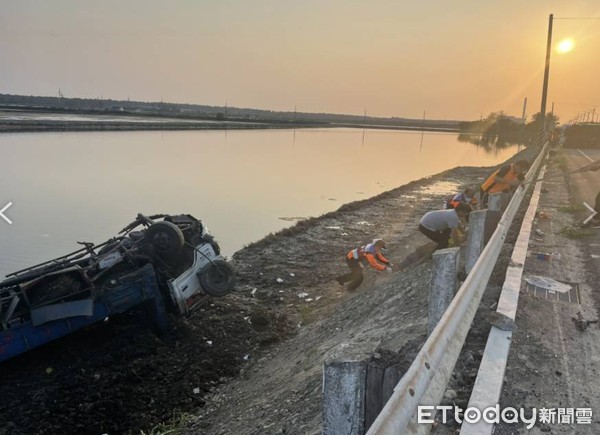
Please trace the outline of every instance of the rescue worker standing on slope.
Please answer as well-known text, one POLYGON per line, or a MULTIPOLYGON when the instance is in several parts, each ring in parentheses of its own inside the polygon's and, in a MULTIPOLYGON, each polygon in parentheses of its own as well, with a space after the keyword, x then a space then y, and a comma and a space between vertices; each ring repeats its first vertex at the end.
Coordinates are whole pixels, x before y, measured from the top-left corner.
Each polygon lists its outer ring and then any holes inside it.
POLYGON ((487 206, 489 194, 503 192, 510 192, 517 188, 530 166, 529 160, 520 160, 515 163, 503 166, 492 174, 481 186, 481 198, 483 206, 487 206))
POLYGON ((382 255, 382 249, 385 248, 385 242, 381 239, 373 239, 372 243, 360 247, 352 250, 347 254, 345 260, 351 272, 336 278, 337 282, 342 286, 348 281, 347 291, 352 291, 359 287, 363 280, 363 262, 366 260, 375 270, 392 272, 391 263, 382 255))

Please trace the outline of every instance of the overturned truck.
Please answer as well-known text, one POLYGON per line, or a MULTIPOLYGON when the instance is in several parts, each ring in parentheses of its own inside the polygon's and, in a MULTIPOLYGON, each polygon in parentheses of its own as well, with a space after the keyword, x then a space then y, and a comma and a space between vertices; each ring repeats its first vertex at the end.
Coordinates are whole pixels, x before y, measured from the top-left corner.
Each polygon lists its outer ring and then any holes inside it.
POLYGON ((120 231, 119 235, 100 244, 81 242, 82 248, 69 254, 8 275, 0 284, 0 362, 109 317, 139 307, 144 309, 158 333, 167 329, 167 312, 182 315, 188 315, 205 296, 224 296, 235 288, 235 273, 232 267, 220 254, 220 248, 201 221, 190 215, 172 215, 160 214, 149 216, 138 214, 135 220, 120 231))

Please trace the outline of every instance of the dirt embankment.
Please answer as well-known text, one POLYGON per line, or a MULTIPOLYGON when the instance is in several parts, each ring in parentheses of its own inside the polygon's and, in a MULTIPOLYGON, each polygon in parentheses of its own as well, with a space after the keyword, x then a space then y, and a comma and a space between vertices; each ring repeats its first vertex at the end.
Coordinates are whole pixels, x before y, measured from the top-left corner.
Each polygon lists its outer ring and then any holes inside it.
POLYGON ((341 257, 350 249, 380 236, 387 240, 391 262, 398 262, 416 247, 428 241, 416 229, 423 213, 441 207, 444 199, 469 184, 478 185, 489 172, 490 168, 458 168, 408 184, 370 199, 342 206, 338 211, 305 221, 242 249, 233 257, 239 274, 239 291, 222 299, 211 299, 188 319, 173 319, 173 328, 166 340, 159 340, 147 328, 141 328, 138 313, 121 316, 8 361, 0 366, 0 433, 20 434, 83 433, 136 433, 183 414, 201 414, 186 427, 193 433, 267 434, 272 433, 321 433, 321 369, 324 361, 339 356, 389 350, 400 356, 398 365, 409 364, 425 337, 429 264, 423 264, 407 272, 385 275, 368 269, 364 283, 357 292, 347 293, 332 279, 346 269, 341 257))
MULTIPOLYGON (((340 258, 349 249, 374 237, 382 237, 388 241, 389 255, 393 262, 399 262, 414 249, 428 240, 417 231, 418 220, 425 212, 440 208, 447 195, 443 189, 458 190, 468 184, 478 184, 491 171, 479 168, 459 168, 385 193, 373 199, 343 206, 339 211, 299 225, 241 251, 235 257, 246 286, 242 290, 288 313, 285 317, 298 319, 295 337, 258 351, 237 379, 218 388, 209 397, 197 421, 190 426, 190 433, 235 434, 321 433, 321 401, 322 365, 327 360, 394 354, 395 365, 405 371, 425 339, 427 318, 427 302, 430 274, 429 261, 403 273, 387 275, 368 270, 366 281, 356 293, 345 293, 332 278, 346 269, 340 258), (279 277, 283 282, 272 282, 279 277)), ((482 348, 488 324, 481 321, 474 335, 478 342, 472 348, 482 348)), ((477 367, 472 352, 462 363, 469 375, 477 367)), ((456 384, 465 398, 471 380, 460 377, 456 384)), ((507 260, 498 267, 506 269, 507 260)), ((501 271, 495 271, 495 278, 501 275, 501 271)), ((508 246, 504 257, 510 256, 508 246)))

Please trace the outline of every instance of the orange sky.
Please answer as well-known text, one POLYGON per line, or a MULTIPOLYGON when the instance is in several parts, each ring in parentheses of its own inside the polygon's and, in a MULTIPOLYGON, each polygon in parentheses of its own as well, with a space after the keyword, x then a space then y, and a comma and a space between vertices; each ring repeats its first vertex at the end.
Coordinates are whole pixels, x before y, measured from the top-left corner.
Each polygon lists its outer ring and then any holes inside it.
POLYGON ((574 50, 565 54, 552 52, 548 106, 553 102, 563 123, 600 105, 600 0, 537 0, 455 1, 342 0, 211 0, 101 0, 5 0, 0 3, 0 93, 35 95, 57 95, 60 88, 65 96, 178 102, 293 111, 345 113, 422 118, 424 109, 429 119, 476 119, 497 110, 520 117, 525 96, 528 100, 528 116, 539 111, 549 13, 558 18, 597 18, 593 20, 554 20, 554 42, 570 36, 575 42, 574 50))

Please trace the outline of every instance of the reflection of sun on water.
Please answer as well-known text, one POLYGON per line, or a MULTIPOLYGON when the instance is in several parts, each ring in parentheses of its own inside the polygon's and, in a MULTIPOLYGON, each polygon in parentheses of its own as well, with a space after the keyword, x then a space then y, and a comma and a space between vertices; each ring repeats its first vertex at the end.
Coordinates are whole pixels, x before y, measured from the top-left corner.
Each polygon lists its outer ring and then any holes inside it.
POLYGON ((558 44, 556 48, 559 53, 566 53, 571 51, 574 47, 574 42, 571 38, 568 38, 561 40, 558 44))

